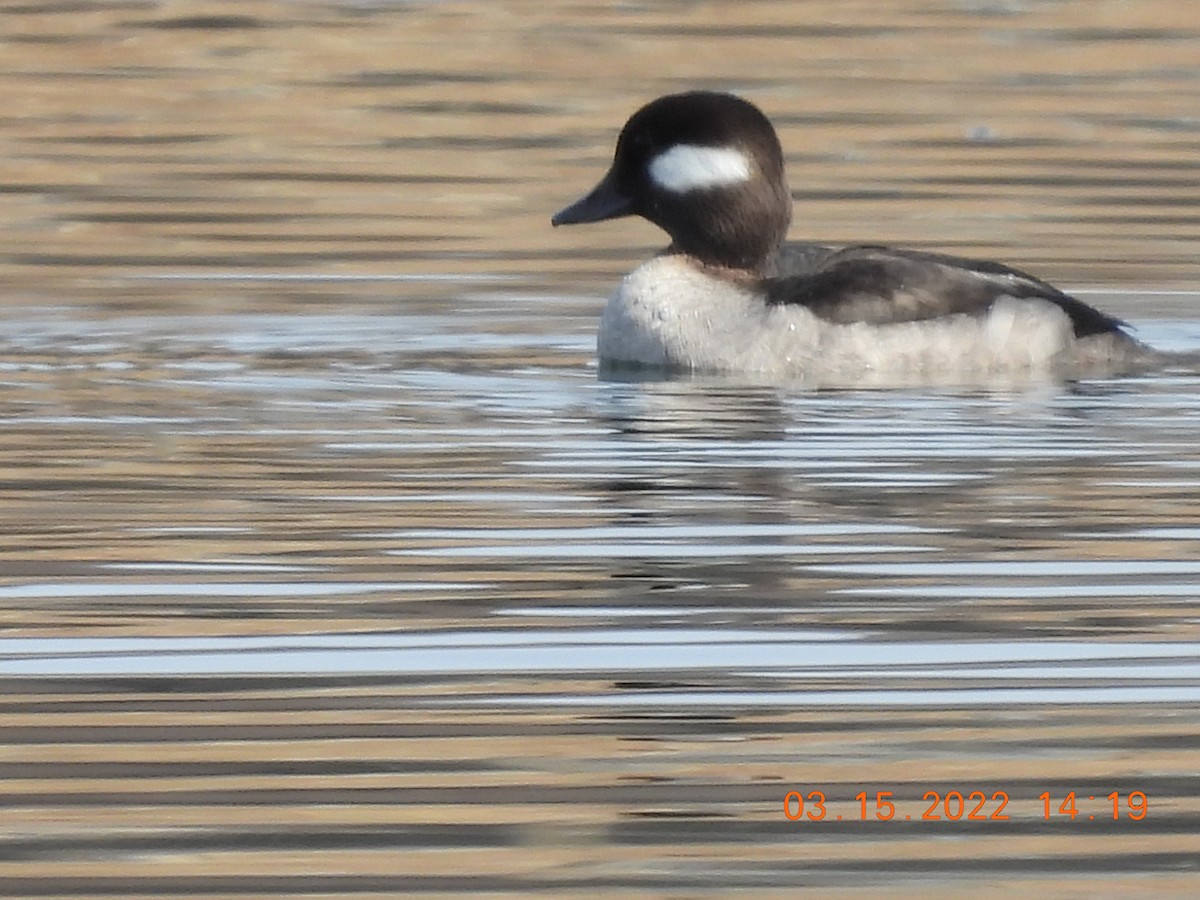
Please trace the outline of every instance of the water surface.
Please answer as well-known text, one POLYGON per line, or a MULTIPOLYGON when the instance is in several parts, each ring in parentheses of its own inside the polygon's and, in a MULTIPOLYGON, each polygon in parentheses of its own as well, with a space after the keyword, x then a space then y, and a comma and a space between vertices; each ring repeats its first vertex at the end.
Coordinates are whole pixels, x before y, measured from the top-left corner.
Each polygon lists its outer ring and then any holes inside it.
POLYGON ((83 2, 5 8, 0 125, 6 144, 0 355, 0 883, 6 896, 258 896, 617 892, 626 896, 999 893, 1187 895, 1196 875, 1200 724, 1200 370, 1185 361, 1137 377, 1012 387, 823 391, 718 378, 636 382, 598 379, 593 357, 596 317, 613 280, 660 244, 651 226, 629 222, 551 233, 547 216, 596 181, 623 118, 649 96, 694 85, 742 91, 779 122, 798 204, 796 237, 885 241, 1005 258, 1132 322, 1143 341, 1184 354, 1200 351, 1197 26, 1186 5, 1167 3, 706 4, 246 3, 202 15, 181 4, 83 2), (826 794, 825 817, 788 818, 790 792, 826 794), (953 793, 984 795, 984 816, 954 815, 953 793))

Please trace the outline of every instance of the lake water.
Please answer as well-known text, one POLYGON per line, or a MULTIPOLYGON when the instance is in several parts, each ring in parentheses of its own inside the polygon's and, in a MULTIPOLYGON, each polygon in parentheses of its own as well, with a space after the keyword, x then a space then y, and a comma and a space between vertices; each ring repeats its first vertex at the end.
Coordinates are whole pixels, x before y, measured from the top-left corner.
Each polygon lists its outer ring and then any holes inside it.
POLYGON ((662 244, 652 226, 632 221, 551 232, 547 217, 597 180, 625 116, 651 96, 692 86, 732 89, 755 99, 780 126, 797 201, 796 238, 893 242, 1003 259, 1074 290, 1165 350, 1200 353, 1200 24, 1190 3, 1023 0, 870 3, 84 2, 0 8, 3 266, 0 270, 0 893, 7 897, 523 895, 748 896, 1192 896, 1200 858, 1200 368, 1184 360, 1138 377, 1004 388, 821 392, 728 378, 610 382, 596 376, 593 335, 604 298, 619 276, 662 244))

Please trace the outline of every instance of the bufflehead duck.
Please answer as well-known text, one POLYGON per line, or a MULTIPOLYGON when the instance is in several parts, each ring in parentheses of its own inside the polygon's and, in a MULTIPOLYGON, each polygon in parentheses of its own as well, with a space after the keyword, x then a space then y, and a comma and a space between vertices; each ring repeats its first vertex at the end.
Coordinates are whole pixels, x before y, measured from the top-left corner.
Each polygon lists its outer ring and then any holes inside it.
POLYGON ((597 337, 601 366, 763 374, 829 383, 975 379, 1000 375, 1059 374, 1120 370, 1138 364, 1152 351, 1125 334, 1122 323, 1034 277, 998 263, 881 246, 828 247, 817 244, 783 244, 793 211, 780 142, 768 118, 755 105, 730 94, 697 91, 660 97, 635 112, 619 134, 612 166, 592 191, 551 218, 555 226, 638 215, 663 228, 672 239, 668 248, 627 275, 603 312, 597 337))

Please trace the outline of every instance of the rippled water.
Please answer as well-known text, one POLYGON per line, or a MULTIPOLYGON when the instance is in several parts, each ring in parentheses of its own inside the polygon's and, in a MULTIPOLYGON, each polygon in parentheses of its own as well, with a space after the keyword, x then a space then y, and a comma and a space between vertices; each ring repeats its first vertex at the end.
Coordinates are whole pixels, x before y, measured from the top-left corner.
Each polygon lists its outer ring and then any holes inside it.
POLYGON ((526 894, 897 894, 1190 895, 1196 879, 1200 801, 1200 369, 1185 361, 1133 378, 975 390, 811 391, 718 378, 620 383, 596 377, 593 331, 605 291, 660 238, 637 222, 552 234, 546 216, 596 180, 624 115, 649 96, 695 83, 747 92, 780 122, 798 202, 797 236, 898 241, 1004 258, 1073 288, 1163 350, 1200 352, 1199 33, 1186 3, 709 4, 246 3, 199 14, 189 4, 71 2, 0 7, 7 37, 0 119, 6 150, 0 353, 0 892, 7 896, 526 894))

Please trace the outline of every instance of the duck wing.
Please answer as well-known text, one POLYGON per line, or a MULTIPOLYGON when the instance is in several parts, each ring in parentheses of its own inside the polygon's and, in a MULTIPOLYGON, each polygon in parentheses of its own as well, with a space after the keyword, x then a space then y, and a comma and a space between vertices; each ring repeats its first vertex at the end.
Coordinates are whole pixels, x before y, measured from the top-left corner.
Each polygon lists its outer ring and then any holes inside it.
POLYGON ((842 324, 861 322, 875 324, 911 322, 958 314, 984 315, 1000 297, 1041 299, 1058 305, 1070 318, 1076 337, 1120 331, 1124 323, 1097 310, 1033 276, 998 263, 939 254, 874 246, 855 246, 809 258, 809 270, 766 280, 764 285, 769 303, 784 305, 803 305, 820 318, 842 324))
POLYGON ((838 252, 836 248, 825 245, 808 242, 787 242, 779 248, 769 273, 772 277, 779 278, 811 273, 830 256, 838 252))

